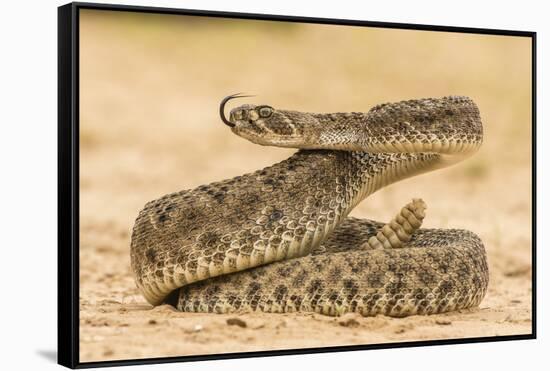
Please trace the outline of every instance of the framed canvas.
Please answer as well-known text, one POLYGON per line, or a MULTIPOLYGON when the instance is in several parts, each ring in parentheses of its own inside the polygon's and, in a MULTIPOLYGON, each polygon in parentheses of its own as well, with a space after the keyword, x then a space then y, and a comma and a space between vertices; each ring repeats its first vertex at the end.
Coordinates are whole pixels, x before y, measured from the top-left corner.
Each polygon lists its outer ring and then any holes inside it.
POLYGON ((453 27, 83 3, 73 3, 58 7, 59 33, 58 331, 59 363, 71 368, 419 346, 536 338, 535 160, 536 32, 453 27))

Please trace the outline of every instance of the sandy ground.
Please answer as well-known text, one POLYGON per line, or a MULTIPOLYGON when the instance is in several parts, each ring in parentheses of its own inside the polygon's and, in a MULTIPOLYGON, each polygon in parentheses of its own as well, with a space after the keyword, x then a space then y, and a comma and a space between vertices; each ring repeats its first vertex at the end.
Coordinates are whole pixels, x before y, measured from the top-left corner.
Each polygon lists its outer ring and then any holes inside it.
POLYGON ((84 11, 81 23, 81 144, 80 361, 91 361, 313 347, 520 334, 531 332, 531 244, 530 77, 529 42, 521 38, 320 26, 284 26, 259 22, 247 26, 237 21, 205 22, 169 16, 131 15, 84 11), (387 221, 412 197, 421 197, 429 204, 424 226, 468 228, 481 236, 487 248, 490 270, 490 288, 479 308, 445 314, 397 319, 380 316, 368 319, 351 314, 339 319, 315 314, 256 314, 221 315, 180 313, 166 305, 154 308, 145 302, 135 287, 129 264, 130 231, 137 213, 146 202, 164 194, 252 171, 288 157, 294 151, 256 146, 232 135, 219 121, 216 108, 222 96, 240 91, 261 94, 252 101, 291 109, 320 112, 368 110, 372 105, 387 101, 454 94, 469 95, 479 104, 485 127, 485 146, 472 158, 454 167, 399 182, 374 194, 355 209, 351 215, 387 221), (331 54, 323 53, 324 46, 331 45, 331 54))

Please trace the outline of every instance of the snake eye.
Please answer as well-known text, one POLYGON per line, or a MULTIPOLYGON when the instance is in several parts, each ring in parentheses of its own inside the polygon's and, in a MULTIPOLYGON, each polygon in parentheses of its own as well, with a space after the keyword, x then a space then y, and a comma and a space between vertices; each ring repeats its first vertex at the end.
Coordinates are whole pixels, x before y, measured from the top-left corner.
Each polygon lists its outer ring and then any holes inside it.
POLYGON ((273 111, 273 108, 268 106, 261 106, 259 107, 258 108, 258 112, 260 116, 260 117, 265 118, 270 117, 273 111))

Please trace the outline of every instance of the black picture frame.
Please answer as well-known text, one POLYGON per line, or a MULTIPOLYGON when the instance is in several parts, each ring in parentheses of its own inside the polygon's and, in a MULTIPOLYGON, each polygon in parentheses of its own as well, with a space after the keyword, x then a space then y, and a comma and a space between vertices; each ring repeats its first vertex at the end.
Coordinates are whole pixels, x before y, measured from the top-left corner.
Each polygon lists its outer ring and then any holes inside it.
POLYGON ((536 303, 537 297, 536 274, 536 93, 536 32, 412 24, 305 17, 166 8, 74 2, 58 7, 58 363, 70 368, 82 368, 222 359, 361 350, 454 344, 536 339, 537 321, 536 303), (82 363, 79 359, 79 62, 79 12, 83 9, 185 15, 230 18, 355 26, 494 35, 504 35, 531 38, 532 48, 532 155, 532 315, 532 334, 421 341, 395 343, 280 350, 194 356, 186 356, 93 362, 82 363))

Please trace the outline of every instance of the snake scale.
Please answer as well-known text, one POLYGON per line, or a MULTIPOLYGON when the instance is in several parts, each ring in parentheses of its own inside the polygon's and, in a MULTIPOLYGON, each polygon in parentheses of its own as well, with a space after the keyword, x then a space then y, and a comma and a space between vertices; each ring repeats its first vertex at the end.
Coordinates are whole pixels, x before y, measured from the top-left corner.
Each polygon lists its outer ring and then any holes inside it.
POLYGON ((470 231, 455 229, 420 229, 427 205, 419 198, 403 207, 389 223, 347 217, 351 210, 368 195, 393 182, 455 163, 475 153, 482 143, 483 133, 479 110, 471 99, 457 96, 411 100, 375 106, 366 113, 308 113, 277 109, 266 105, 243 105, 233 109, 227 119, 224 114, 225 103, 239 94, 224 98, 220 106, 221 118, 235 134, 260 145, 299 148, 297 152, 286 160, 252 173, 170 194, 147 203, 138 216, 133 228, 131 244, 131 264, 138 288, 151 304, 172 303, 181 311, 222 313, 257 311, 276 313, 293 312, 314 312, 337 316, 351 311, 366 316, 381 314, 398 317, 410 315, 440 313, 479 305, 487 290, 488 270, 485 249, 479 237, 470 231))

